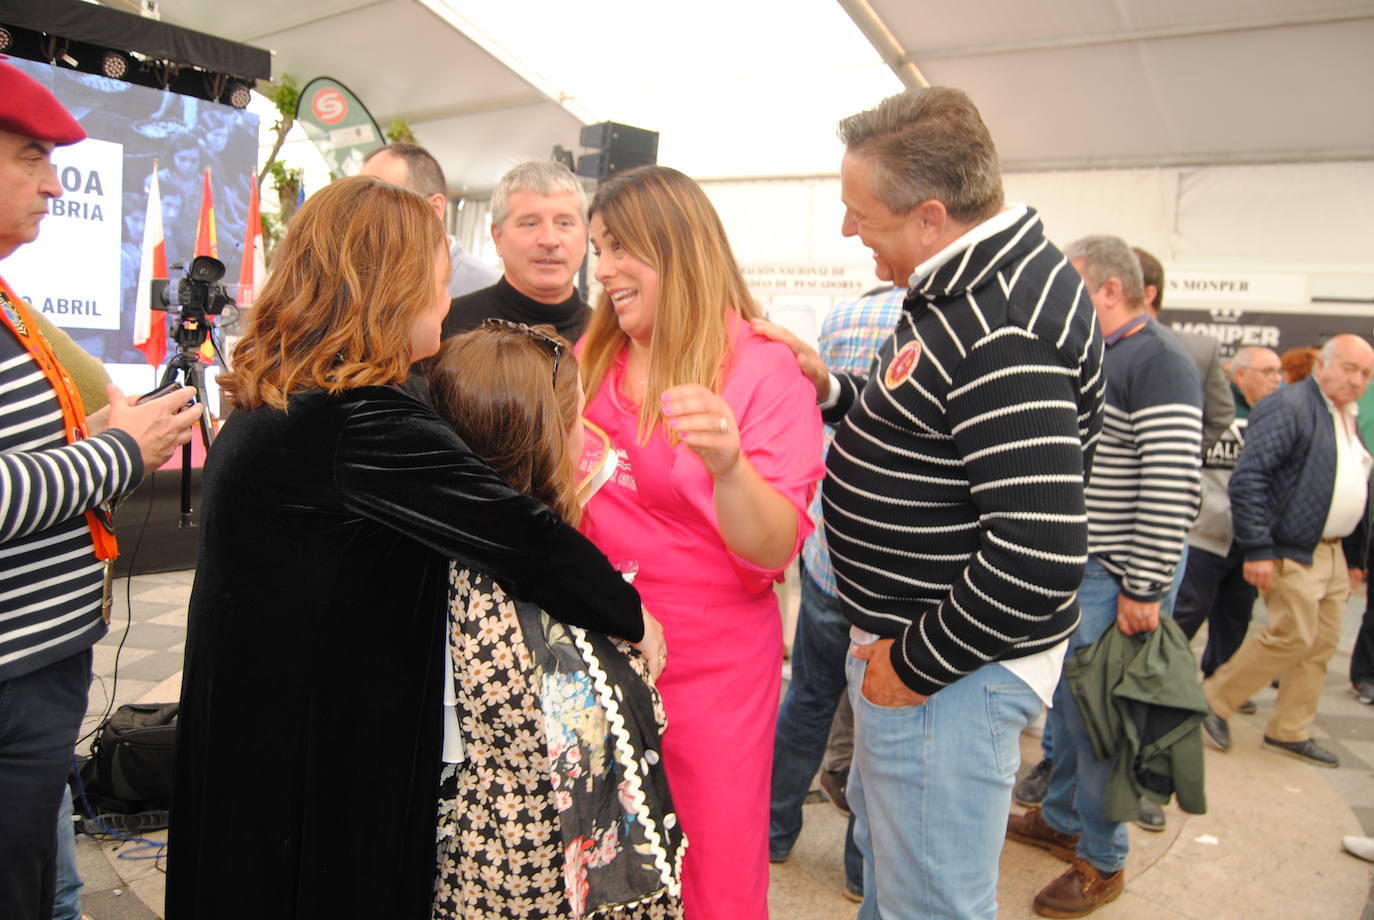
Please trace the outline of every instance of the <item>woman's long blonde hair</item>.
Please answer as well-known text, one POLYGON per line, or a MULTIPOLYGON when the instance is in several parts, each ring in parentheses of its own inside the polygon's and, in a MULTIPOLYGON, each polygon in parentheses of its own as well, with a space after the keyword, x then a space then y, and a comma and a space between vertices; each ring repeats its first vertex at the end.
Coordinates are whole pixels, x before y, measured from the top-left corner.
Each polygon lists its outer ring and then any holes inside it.
POLYGON ((569 343, 559 337, 553 326, 541 325, 527 331, 516 326, 487 324, 444 341, 427 374, 436 411, 456 430, 467 446, 514 489, 540 500, 575 526, 582 511, 576 495, 576 458, 567 451, 567 434, 579 420, 578 362, 569 343), (548 338, 560 343, 556 371, 552 346, 548 338))
MULTIPOLYGON (((594 197, 588 218, 599 215, 607 230, 629 253, 658 272, 658 301, 650 340, 648 378, 640 411, 638 433, 642 444, 663 419, 659 395, 673 386, 695 382, 718 392, 722 384, 730 345, 726 318, 732 309, 745 321, 761 315, 736 263, 720 219, 699 185, 681 172, 662 166, 645 166, 622 173, 603 184, 594 197)), ((629 339, 621 330, 607 294, 601 292, 581 350, 588 398, 598 390, 629 339)))
POLYGON ((362 386, 390 384, 404 379, 410 366, 412 326, 419 315, 435 306, 435 261, 446 239, 433 208, 417 194, 373 178, 353 177, 335 181, 310 197, 294 217, 276 255, 268 279, 256 301, 250 329, 234 350, 231 370, 217 379, 238 410, 265 405, 285 410, 290 394, 315 388, 334 393, 362 386))

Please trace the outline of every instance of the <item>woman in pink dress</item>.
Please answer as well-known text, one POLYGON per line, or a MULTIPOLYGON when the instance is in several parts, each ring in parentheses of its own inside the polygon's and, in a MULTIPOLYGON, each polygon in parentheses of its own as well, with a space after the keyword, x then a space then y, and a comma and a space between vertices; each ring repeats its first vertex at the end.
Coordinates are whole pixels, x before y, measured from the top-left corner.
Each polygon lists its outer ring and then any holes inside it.
POLYGON ((687 920, 754 920, 767 917, 767 839, 769 787, 782 655, 781 621, 772 587, 811 529, 806 507, 822 471, 821 424, 812 389, 788 350, 753 333, 748 322, 760 314, 743 281, 718 216, 698 185, 678 171, 652 165, 624 173, 603 184, 593 200, 589 223, 602 293, 581 349, 587 392, 586 417, 609 436, 619 467, 589 503, 581 528, 619 568, 637 572, 635 583, 647 608, 662 622, 670 658, 658 683, 667 714, 663 759, 688 848, 683 875, 683 899, 687 920))

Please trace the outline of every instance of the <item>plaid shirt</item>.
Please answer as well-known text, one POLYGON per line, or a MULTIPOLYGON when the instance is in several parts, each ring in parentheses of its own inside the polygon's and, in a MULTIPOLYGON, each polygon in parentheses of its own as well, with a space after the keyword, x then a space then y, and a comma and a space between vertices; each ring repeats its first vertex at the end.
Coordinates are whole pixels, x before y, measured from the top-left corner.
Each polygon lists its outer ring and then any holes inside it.
MULTIPOLYGON (((825 364, 831 371, 863 375, 868 372, 879 348, 891 334, 899 318, 907 290, 901 287, 894 287, 839 304, 826 317, 819 336, 818 349, 825 364)), ((809 510, 815 529, 804 543, 802 554, 805 571, 828 596, 835 597, 836 589, 822 522, 821 482, 809 510)), ((827 448, 835 430, 826 426, 826 442, 827 448)))

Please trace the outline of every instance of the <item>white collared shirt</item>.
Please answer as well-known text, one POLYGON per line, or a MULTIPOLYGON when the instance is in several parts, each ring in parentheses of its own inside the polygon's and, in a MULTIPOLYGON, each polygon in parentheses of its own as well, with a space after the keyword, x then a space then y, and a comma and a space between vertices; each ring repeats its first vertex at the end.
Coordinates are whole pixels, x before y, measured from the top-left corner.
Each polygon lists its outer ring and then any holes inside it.
POLYGON ((985 240, 1007 229, 1023 218, 1028 208, 1025 203, 1015 203, 1008 206, 996 215, 978 224, 917 267, 908 280, 908 289, 916 287, 920 282, 959 254, 985 240))
MULTIPOLYGON (((1053 707, 1052 696, 1059 681, 1068 645, 1068 639, 1050 648, 1024 657, 1003 660, 998 662, 1029 687, 1048 709, 1053 707)), ((877 641, 882 637, 851 624, 850 631, 851 647, 867 645, 877 641)), ((896 642, 902 642, 901 637, 894 637, 896 642)))
POLYGON ((1336 464, 1331 503, 1323 531, 1323 540, 1348 536, 1358 525, 1365 508, 1368 481, 1374 461, 1357 435, 1357 422, 1358 406, 1353 401, 1339 408, 1322 392, 1322 397, 1331 414, 1336 440, 1336 464))

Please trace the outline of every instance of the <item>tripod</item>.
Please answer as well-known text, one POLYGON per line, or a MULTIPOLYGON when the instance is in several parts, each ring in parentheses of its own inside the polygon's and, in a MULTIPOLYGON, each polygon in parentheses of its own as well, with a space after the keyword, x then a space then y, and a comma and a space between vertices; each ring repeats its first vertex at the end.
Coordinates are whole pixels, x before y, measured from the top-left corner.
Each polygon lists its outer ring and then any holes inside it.
MULTIPOLYGON (((158 388, 180 383, 195 388, 196 403, 204 407, 199 423, 203 444, 208 450, 214 437, 209 418, 206 397, 204 366, 196 356, 208 335, 214 347, 211 328, 205 318, 182 315, 180 322, 173 322, 178 351, 168 360, 158 388)), ((182 446, 179 528, 190 528, 195 526, 192 520, 191 490, 192 447, 189 442, 182 446)), ((219 357, 218 346, 214 351, 219 357)))

